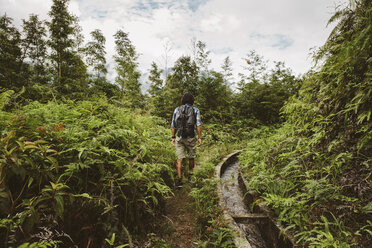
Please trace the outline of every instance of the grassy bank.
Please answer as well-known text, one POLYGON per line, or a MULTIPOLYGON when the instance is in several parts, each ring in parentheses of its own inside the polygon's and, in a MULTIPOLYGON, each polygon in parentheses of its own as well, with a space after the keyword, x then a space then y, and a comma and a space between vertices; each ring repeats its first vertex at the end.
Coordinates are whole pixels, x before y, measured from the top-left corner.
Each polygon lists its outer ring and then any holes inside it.
POLYGON ((199 156, 197 160, 198 167, 191 179, 191 184, 192 188, 190 194, 194 201, 193 205, 195 214, 197 215, 197 230, 200 240, 198 241, 199 245, 196 247, 211 248, 228 248, 226 247, 232 248, 236 247, 233 242, 234 235, 222 216, 222 211, 218 206, 218 198, 216 190, 217 188, 218 179, 214 178, 216 165, 226 156, 234 151, 239 149, 239 143, 235 137, 228 133, 223 131, 218 131, 213 127, 209 128, 206 126, 203 144, 198 151, 199 156))
POLYGON ((371 170, 369 163, 352 163, 353 157, 351 153, 341 152, 337 154, 327 153, 323 154, 311 148, 312 138, 295 136, 293 134, 296 127, 287 124, 269 133, 263 133, 261 137, 249 140, 246 145, 246 149, 240 156, 241 163, 245 176, 249 183, 249 190, 259 198, 254 204, 263 204, 270 207, 276 214, 280 223, 285 226, 286 230, 294 235, 299 244, 311 247, 371 247, 372 233, 371 210, 370 196, 371 188, 370 180, 371 170))

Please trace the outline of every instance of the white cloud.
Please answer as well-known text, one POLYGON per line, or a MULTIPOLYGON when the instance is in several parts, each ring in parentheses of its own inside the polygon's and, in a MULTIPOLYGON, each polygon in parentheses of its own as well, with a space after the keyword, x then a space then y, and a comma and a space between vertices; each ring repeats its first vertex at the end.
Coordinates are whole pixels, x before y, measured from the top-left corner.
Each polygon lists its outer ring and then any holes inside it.
POLYGON ((201 32, 219 32, 223 31, 223 28, 221 24, 222 20, 222 16, 214 14, 212 14, 205 19, 201 20, 200 24, 201 30, 201 32))
POLYGON ((81 17, 81 10, 80 12, 79 2, 75 0, 74 0, 70 2, 69 7, 69 12, 79 17, 80 15, 81 17))
POLYGON ((0 0, 0 5, 1 7, 0 11, 0 15, 6 14, 10 17, 14 19, 14 24, 18 26, 22 24, 22 19, 27 19, 30 14, 39 14, 41 19, 45 19, 48 17, 48 13, 50 9, 51 4, 51 0, 0 0))
MULTIPOLYGON (((148 72, 152 61, 159 63, 163 62, 164 49, 163 45, 165 39, 169 39, 173 44, 171 62, 183 54, 190 54, 190 41, 193 36, 207 43, 207 48, 211 50, 212 66, 218 71, 224 58, 230 56, 236 73, 241 71, 242 59, 250 50, 256 50, 259 54, 272 61, 283 61, 297 73, 304 73, 310 68, 309 49, 315 46, 321 46, 327 38, 330 28, 326 28, 326 24, 334 10, 335 2, 344 3, 348 0, 314 0, 310 1, 300 0, 228 0, 104 0, 72 0, 69 7, 70 11, 79 17, 85 38, 89 41, 89 33, 96 28, 101 29, 106 38, 107 60, 110 64, 110 79, 114 77, 112 57, 115 51, 113 34, 120 28, 129 33, 130 38, 140 54, 140 68, 142 72, 148 72)), ((15 20, 15 24, 19 26, 22 18, 27 18, 30 13, 39 14, 41 18, 47 19, 52 0, 0 0, 2 11, 15 20)))

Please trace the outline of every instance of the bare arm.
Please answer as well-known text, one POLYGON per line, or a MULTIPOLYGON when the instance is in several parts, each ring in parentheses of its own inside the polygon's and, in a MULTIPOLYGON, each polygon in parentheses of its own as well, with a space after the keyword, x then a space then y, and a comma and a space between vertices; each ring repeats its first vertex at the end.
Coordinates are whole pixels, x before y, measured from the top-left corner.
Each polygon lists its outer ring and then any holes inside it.
POLYGON ((202 126, 200 125, 201 126, 197 126, 197 130, 198 138, 197 144, 199 147, 202 143, 202 126))
POLYGON ((172 137, 175 137, 175 128, 172 128, 172 137))
POLYGON ((175 128, 172 128, 172 143, 175 147, 176 143, 175 132, 175 128))

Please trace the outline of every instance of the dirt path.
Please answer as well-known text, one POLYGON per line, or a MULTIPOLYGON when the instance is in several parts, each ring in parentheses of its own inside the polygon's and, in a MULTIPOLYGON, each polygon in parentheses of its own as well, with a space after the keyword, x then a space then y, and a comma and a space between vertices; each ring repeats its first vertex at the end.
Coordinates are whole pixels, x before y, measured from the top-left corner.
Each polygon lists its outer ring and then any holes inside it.
POLYGON ((191 213, 193 212, 191 204, 192 204, 192 199, 190 199, 189 194, 190 189, 186 184, 183 187, 174 191, 175 196, 168 200, 165 211, 164 225, 165 225, 162 229, 167 231, 162 234, 164 240, 174 248, 189 248, 194 246, 198 243, 195 241, 197 236, 195 230, 196 221, 196 217, 191 213))

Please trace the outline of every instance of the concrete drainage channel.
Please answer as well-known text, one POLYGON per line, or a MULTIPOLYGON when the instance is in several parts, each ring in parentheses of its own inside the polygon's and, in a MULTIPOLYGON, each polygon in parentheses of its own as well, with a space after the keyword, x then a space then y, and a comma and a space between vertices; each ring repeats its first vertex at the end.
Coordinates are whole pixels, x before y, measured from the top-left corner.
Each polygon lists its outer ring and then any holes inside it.
POLYGON ((235 238, 235 243, 238 248, 289 248, 296 247, 293 239, 282 233, 282 229, 276 224, 273 213, 269 210, 256 205, 250 210, 248 206, 251 206, 253 202, 253 196, 247 192, 246 182, 241 175, 239 168, 239 162, 238 155, 241 151, 238 151, 227 156, 216 168, 216 177, 221 179, 218 187, 219 203, 224 212, 225 219, 228 221, 230 226, 237 234, 235 238))

